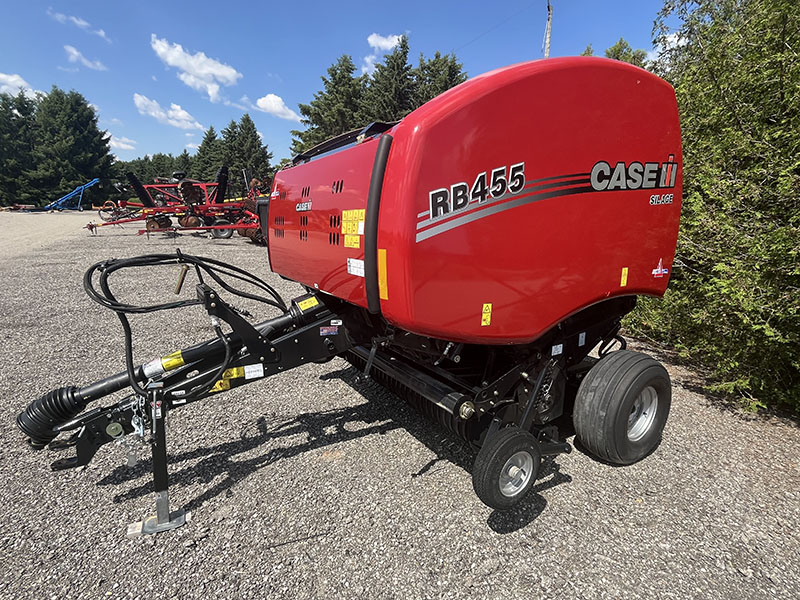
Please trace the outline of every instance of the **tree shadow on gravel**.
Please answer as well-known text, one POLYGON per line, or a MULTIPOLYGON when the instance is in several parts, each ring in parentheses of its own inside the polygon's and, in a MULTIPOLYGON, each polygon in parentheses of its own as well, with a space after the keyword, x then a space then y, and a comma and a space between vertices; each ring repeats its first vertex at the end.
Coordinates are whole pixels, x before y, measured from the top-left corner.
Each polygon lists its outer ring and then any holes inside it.
MULTIPOLYGON (((449 462, 471 473, 476 451, 469 443, 428 420, 423 417, 399 398, 378 384, 358 385, 354 382, 360 374, 355 368, 351 367, 324 375, 323 379, 338 378, 352 387, 372 403, 384 405, 386 415, 394 421, 402 421, 402 428, 431 450, 436 456, 415 473, 411 473, 412 478, 434 474, 444 467, 436 467, 443 462, 449 462), (397 402, 387 401, 387 398, 396 398, 397 402)), ((543 512, 548 503, 540 494, 549 489, 572 481, 572 477, 561 472, 559 464, 553 456, 545 456, 542 460, 539 472, 539 480, 525 499, 509 511, 493 511, 487 521, 488 526, 497 533, 504 534, 511 533, 529 525, 543 512)), ((570 425, 559 423, 559 431, 564 427, 573 434, 571 430, 571 419, 567 419, 570 425)))
MULTIPOLYGON (((209 483, 224 473, 225 478, 182 507, 188 510, 195 510, 207 501, 222 494, 230 495, 230 489, 237 483, 260 469, 280 460, 311 451, 375 434, 384 434, 401 426, 388 420, 380 406, 365 404, 317 413, 305 413, 289 418, 273 415, 259 417, 255 422, 244 427, 238 439, 210 446, 204 446, 185 452, 168 455, 170 484, 190 485, 200 483, 209 483), (261 454, 242 460, 233 460, 238 456, 257 449, 267 442, 290 438, 303 435, 305 441, 280 447, 271 447, 261 454), (173 465, 186 461, 198 460, 195 464, 177 469, 173 465), (344 427, 348 424, 367 424, 357 429, 344 427)), ((98 482, 98 486, 115 485, 147 477, 144 482, 114 497, 115 504, 152 494, 152 458, 146 458, 133 467, 119 466, 98 482)))
MULTIPOLYGON (((322 380, 338 379, 350 386, 367 401, 359 405, 315 413, 304 413, 291 417, 272 414, 260 417, 243 428, 238 439, 168 455, 170 485, 208 484, 224 473, 224 478, 184 505, 185 510, 196 510, 206 502, 220 495, 231 496, 235 484, 270 464, 308 452, 376 434, 383 435, 393 430, 402 428, 431 450, 437 456, 409 474, 409 478, 434 477, 449 462, 471 473, 474 451, 467 442, 425 419, 399 398, 374 382, 357 383, 360 374, 355 368, 349 367, 320 376, 322 380), (286 439, 287 444, 280 447, 271 446, 255 456, 236 459, 268 443, 286 439), (177 469, 176 465, 187 461, 198 461, 177 469)), ((544 457, 540 471, 540 478, 550 477, 535 486, 528 498, 513 510, 503 513, 493 512, 488 521, 489 527, 500 533, 508 533, 527 526, 545 509, 546 501, 538 493, 555 486, 572 481, 570 476, 560 473, 558 463, 550 457, 544 457)), ((113 502, 120 503, 152 494, 152 460, 148 456, 132 467, 121 465, 97 482, 98 486, 116 485, 143 479, 140 484, 114 496, 113 502)))

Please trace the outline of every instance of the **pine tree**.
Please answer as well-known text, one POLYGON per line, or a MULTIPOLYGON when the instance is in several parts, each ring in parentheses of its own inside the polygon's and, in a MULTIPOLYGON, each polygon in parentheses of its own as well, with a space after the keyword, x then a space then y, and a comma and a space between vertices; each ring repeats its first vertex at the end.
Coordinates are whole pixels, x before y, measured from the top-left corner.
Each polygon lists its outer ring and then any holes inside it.
POLYGON ((232 182, 237 181, 235 167, 239 162, 239 158, 237 155, 239 126, 235 120, 231 120, 227 126, 221 132, 221 146, 222 150, 221 154, 223 164, 227 165, 232 174, 231 179, 232 182))
POLYGON ((415 108, 416 102, 416 87, 414 77, 414 70, 408 62, 409 46, 407 37, 403 35, 400 41, 393 51, 385 56, 383 62, 378 64, 370 80, 363 98, 359 115, 362 122, 367 123, 376 121, 383 122, 391 122, 401 119, 415 108))
MULTIPOLYGON (((39 101, 36 111, 36 146, 34 152, 35 167, 31 173, 31 184, 29 188, 20 192, 20 198, 31 200, 38 204, 44 204, 95 178, 106 179, 111 171, 112 158, 109 152, 109 136, 98 128, 96 114, 83 96, 75 91, 65 92, 54 85, 50 92, 39 101)), ((89 192, 97 198, 99 190, 93 189, 89 192)), ((91 201, 84 197, 84 202, 91 201)))
POLYGON ((20 93, 16 96, 0 93, 0 206, 14 204, 22 201, 24 193, 30 184, 29 180, 34 164, 35 128, 35 117, 36 101, 20 93))
POLYGON ((223 162, 229 167, 231 192, 237 195, 244 195, 247 191, 243 170, 247 169, 248 177, 268 178, 270 174, 270 161, 272 155, 261 141, 254 123, 246 112, 238 122, 232 120, 222 132, 223 140, 223 162))
POLYGON ((193 173, 194 177, 202 181, 213 181, 217 171, 223 164, 224 160, 223 151, 223 142, 219 139, 213 125, 206 132, 193 160, 193 173))
POLYGON ((358 113, 366 81, 366 77, 355 77, 355 64, 350 56, 344 54, 327 70, 328 76, 322 76, 323 89, 315 94, 313 100, 308 104, 300 104, 299 109, 303 118, 301 122, 307 127, 304 131, 295 130, 291 132, 293 137, 291 149, 293 154, 298 154, 330 138, 363 125, 358 113))
POLYGON ((467 76, 463 69, 463 65, 458 62, 454 54, 443 55, 437 50, 434 57, 428 60, 421 53, 417 69, 414 72, 416 87, 415 107, 419 106, 466 80, 467 76))
POLYGON ((591 43, 589 43, 584 50, 579 56, 594 56, 594 51, 591 43))
POLYGON ((255 177, 261 179, 268 178, 270 171, 270 162, 272 155, 262 142, 255 125, 249 114, 245 113, 239 121, 238 136, 238 156, 241 161, 239 169, 247 169, 249 178, 255 177))
POLYGON ((176 171, 183 172, 186 174, 186 177, 192 177, 192 169, 193 157, 188 153, 187 149, 184 148, 183 152, 175 158, 174 166, 176 171))
POLYGON ((151 157, 150 161, 152 178, 159 177, 163 177, 167 178, 172 176, 172 174, 176 169, 175 158, 172 154, 156 153, 151 157))

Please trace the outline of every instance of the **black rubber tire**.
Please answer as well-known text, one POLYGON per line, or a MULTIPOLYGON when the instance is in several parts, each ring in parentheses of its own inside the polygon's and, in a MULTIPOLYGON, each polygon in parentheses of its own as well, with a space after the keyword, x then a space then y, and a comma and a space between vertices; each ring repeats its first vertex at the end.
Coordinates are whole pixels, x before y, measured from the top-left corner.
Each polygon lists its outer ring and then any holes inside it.
MULTIPOLYGON (((213 238, 218 239, 228 239, 232 237, 234 229, 212 229, 211 232, 213 238)), ((230 225, 231 223, 226 219, 220 219, 215 220, 211 225, 230 225)))
POLYGON ((489 507, 499 510, 509 510, 521 501, 530 491, 536 480, 541 462, 541 456, 536 438, 529 432, 513 425, 500 430, 490 437, 486 439, 476 457, 472 473, 472 479, 475 492, 480 500, 489 507), (525 451, 529 453, 533 461, 533 473, 524 487, 512 496, 507 496, 502 493, 500 487, 500 478, 503 468, 508 460, 519 451, 525 451))
POLYGON ((671 385, 669 376, 663 365, 648 355, 632 351, 623 350, 610 353, 592 367, 581 382, 576 396, 573 414, 573 422, 578 439, 584 447, 596 457, 614 464, 625 465, 635 463, 649 454, 659 445, 671 404, 671 385), (649 427, 640 439, 634 441, 628 438, 628 420, 637 397, 648 386, 655 390, 657 399, 656 413, 649 427))

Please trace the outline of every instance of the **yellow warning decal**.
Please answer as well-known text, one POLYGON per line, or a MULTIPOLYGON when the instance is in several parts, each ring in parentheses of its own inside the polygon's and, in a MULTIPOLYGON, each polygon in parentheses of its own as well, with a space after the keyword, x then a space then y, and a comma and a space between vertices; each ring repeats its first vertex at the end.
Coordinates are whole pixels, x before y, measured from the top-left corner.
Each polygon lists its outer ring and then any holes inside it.
POLYGON ((492 308, 492 303, 484 303, 483 305, 481 321, 481 326, 488 326, 491 324, 492 308))
POLYGON ((628 267, 624 267, 621 271, 620 287, 624 287, 627 286, 628 274, 628 267))
POLYGON ((365 218, 365 209, 352 209, 348 210, 342 210, 342 221, 363 221, 365 218))
POLYGON ((360 248, 360 237, 357 235, 344 235, 344 246, 348 248, 360 248))
POLYGON ((378 274, 379 296, 380 300, 388 300, 387 273, 387 266, 386 259, 387 253, 386 249, 378 249, 378 274))
POLYGON ((208 392, 218 392, 225 391, 230 389, 230 379, 222 379, 217 381, 213 387, 208 392))
POLYGON ((182 352, 180 350, 162 357, 161 360, 161 364, 165 371, 169 371, 177 368, 184 365, 184 360, 182 356, 182 352))
POLYGON ((316 297, 310 297, 297 303, 298 307, 303 311, 305 311, 319 305, 319 302, 316 297))
POLYGON ((343 221, 341 227, 341 233, 347 235, 347 234, 356 235, 358 234, 358 221, 343 221))
POLYGON ((235 367, 227 369, 223 372, 222 379, 231 379, 240 378, 244 377, 244 368, 240 366, 241 367, 235 367))

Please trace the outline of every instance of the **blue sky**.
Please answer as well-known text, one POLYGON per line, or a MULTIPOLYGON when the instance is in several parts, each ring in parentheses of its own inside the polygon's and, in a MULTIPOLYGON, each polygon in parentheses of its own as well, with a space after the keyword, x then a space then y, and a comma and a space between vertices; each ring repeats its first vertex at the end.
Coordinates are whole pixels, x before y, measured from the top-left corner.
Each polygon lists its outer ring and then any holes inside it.
MULTIPOLYGON (((541 58, 547 1, 472 2, 466 1, 347 2, 166 1, 142 2, 13 2, 4 8, 4 35, 0 37, 0 90, 15 93, 20 86, 46 91, 53 85, 81 92, 98 110, 101 127, 112 134, 112 152, 122 160, 157 152, 181 153, 186 146, 192 153, 209 124, 218 129, 249 111, 276 160, 289 156, 290 130, 299 128, 297 103, 307 103, 321 87, 320 77, 339 55, 350 54, 360 69, 381 58, 399 34, 408 34, 414 65, 420 53, 455 52, 470 76, 509 64, 541 58)), ((651 27, 663 0, 616 1, 554 0, 551 56, 575 55, 591 42, 597 54, 623 36, 636 48, 651 49, 651 27)))

